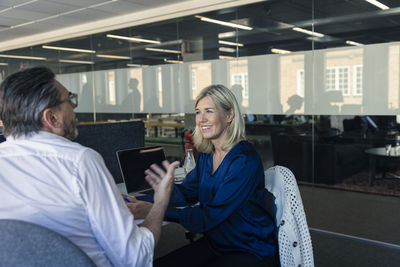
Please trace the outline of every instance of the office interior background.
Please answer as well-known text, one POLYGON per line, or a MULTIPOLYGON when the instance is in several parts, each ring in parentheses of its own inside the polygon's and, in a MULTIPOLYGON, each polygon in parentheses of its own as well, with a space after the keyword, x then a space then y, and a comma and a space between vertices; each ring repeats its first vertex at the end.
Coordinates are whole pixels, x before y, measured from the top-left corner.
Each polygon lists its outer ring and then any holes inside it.
MULTIPOLYGON (((380 263, 399 254, 400 242, 399 220, 400 188, 400 139, 400 2, 392 0, 283 0, 249 1, 206 0, 202 1, 150 0, 69 0, 1 0, 0 5, 0 80, 24 66, 43 65, 52 69, 57 75, 57 79, 71 91, 79 95, 79 105, 75 112, 81 124, 139 119, 144 121, 146 128, 146 145, 163 144, 170 159, 183 157, 183 134, 194 128, 194 99, 201 89, 211 84, 223 84, 235 93, 246 121, 246 135, 261 155, 265 169, 277 164, 288 167, 295 175, 302 194, 309 226, 318 233, 334 238, 344 238, 358 243, 353 250, 358 255, 363 254, 367 266, 376 266, 366 248, 373 245, 380 263), (390 253, 379 249, 390 248, 390 253)), ((331 258, 329 264, 318 253, 316 262, 328 266, 358 266, 350 254, 348 262, 331 251, 344 251, 343 240, 321 239, 315 234, 314 249, 320 250, 322 245, 331 258)))

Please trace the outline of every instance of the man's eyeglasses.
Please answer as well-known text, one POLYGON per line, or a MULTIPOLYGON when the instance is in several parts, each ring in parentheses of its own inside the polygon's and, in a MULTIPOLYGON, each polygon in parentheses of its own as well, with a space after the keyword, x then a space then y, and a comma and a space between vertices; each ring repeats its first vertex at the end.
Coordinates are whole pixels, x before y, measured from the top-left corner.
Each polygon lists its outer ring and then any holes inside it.
POLYGON ((75 93, 69 92, 68 97, 65 99, 60 101, 59 104, 59 105, 65 102, 69 102, 75 106, 76 108, 78 105, 78 95, 75 93))

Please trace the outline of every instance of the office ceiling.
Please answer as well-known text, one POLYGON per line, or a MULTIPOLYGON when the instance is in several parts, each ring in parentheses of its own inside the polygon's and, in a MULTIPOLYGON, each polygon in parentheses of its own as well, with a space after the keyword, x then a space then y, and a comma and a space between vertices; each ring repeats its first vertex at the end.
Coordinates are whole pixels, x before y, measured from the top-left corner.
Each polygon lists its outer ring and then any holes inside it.
POLYGON ((158 7, 185 1, 177 0, 66 0, 0 0, 0 31, 2 40, 9 40, 26 36, 27 35, 36 34, 72 26, 119 16, 131 13, 133 11, 137 12, 147 10, 158 7))
MULTIPOLYGON (((42 44, 96 50, 96 54, 63 52, 43 49, 41 45, 6 51, 4 53, 32 55, 46 57, 48 62, 55 62, 61 57, 73 60, 90 60, 96 63, 93 69, 102 69, 124 67, 128 63, 147 65, 161 64, 168 60, 188 60, 215 59, 221 56, 247 56, 271 53, 271 48, 276 48, 294 51, 350 46, 345 41, 352 41, 362 44, 371 44, 400 41, 400 2, 396 0, 381 0, 389 9, 383 10, 363 0, 271 0, 250 4, 197 14, 206 17, 251 26, 253 30, 237 30, 233 28, 202 21, 192 14, 187 16, 136 26, 57 41, 42 44), (136 37, 160 41, 160 44, 137 43, 106 37, 107 34, 136 37), (233 52, 220 51, 222 45, 217 42, 221 40, 242 43, 244 47, 239 47, 233 52), (305 33, 294 31, 293 26, 324 34, 323 37, 313 37, 305 33), (148 47, 175 50, 183 50, 183 54, 148 51, 148 47), (124 56, 130 59, 112 59, 98 58, 97 54, 103 54, 124 56)), ((60 9, 64 12, 79 10, 59 17, 8 30, 0 30, 0 35, 9 38, 19 38, 31 32, 44 32, 57 27, 79 25, 83 23, 116 15, 123 15, 128 9, 151 10, 162 4, 184 3, 184 1, 170 0, 121 0, 115 1, 91 0, 83 1, 75 0, 65 1, 59 0, 17 1, 1 0, 0 5, 0 24, 4 25, 3 29, 11 25, 18 25, 28 20, 37 19, 46 14, 50 16, 60 9), (1 11, 3 7, 19 2, 28 4, 9 11, 1 11), (92 6, 103 2, 104 5, 92 6), (80 2, 85 2, 84 8, 80 2)))

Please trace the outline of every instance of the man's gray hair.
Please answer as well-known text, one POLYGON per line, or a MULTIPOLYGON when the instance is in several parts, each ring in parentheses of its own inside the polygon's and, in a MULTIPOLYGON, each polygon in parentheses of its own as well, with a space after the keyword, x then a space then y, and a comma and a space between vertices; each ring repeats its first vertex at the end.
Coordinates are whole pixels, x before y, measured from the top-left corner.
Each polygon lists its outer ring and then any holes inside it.
POLYGON ((56 82, 54 73, 49 69, 45 67, 36 66, 22 69, 17 72, 10 75, 0 84, 0 119, 3 123, 3 133, 6 137, 10 135, 16 137, 27 135, 37 132, 42 128, 42 117, 43 111, 47 108, 57 106, 60 102, 61 92, 56 82))

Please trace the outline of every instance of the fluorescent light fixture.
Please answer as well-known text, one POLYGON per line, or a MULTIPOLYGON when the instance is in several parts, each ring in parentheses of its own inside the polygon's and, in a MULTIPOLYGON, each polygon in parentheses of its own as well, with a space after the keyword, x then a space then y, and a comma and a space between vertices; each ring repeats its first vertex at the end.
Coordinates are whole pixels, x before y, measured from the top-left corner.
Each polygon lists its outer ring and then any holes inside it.
POLYGON ((272 53, 281 54, 288 54, 292 52, 292 51, 280 49, 274 48, 272 48, 271 51, 272 53))
POLYGON ((383 4, 378 1, 374 0, 364 0, 367 2, 373 5, 374 5, 379 8, 383 10, 385 10, 389 9, 389 7, 383 4))
POLYGON ((195 17, 200 19, 200 20, 204 21, 221 25, 229 27, 241 29, 246 30, 253 30, 253 28, 251 27, 239 24, 228 22, 217 20, 205 17, 196 15, 195 17))
POLYGON ((12 6, 2 10, 0 10, 0 13, 2 13, 16 8, 21 7, 25 5, 26 5, 39 1, 37 0, 32 0, 21 4, 15 5, 12 6))
POLYGON ((219 51, 221 52, 234 53, 236 52, 236 49, 228 47, 219 47, 219 51))
MULTIPOLYGON (((109 0, 104 2, 96 4, 90 6, 72 10, 54 15, 35 20, 34 20, 20 24, 11 26, 0 30, 0 32, 21 27, 32 24, 44 21, 63 16, 75 13, 81 11, 85 10, 112 3, 117 1, 119 0, 109 0)), ((32 0, 21 4, 15 5, 11 7, 1 10, 0 9, 0 13, 6 12, 16 8, 19 7, 39 1, 40 0, 32 0)))
POLYGON ((236 32, 234 31, 229 32, 219 33, 218 36, 219 39, 227 38, 231 38, 236 37, 236 32))
POLYGON ((89 8, 93 8, 101 6, 114 2, 119 1, 117 0, 110 0, 102 3, 96 4, 94 4, 88 7, 89 8))
POLYGON ((7 66, 9 64, 7 63, 0 63, 0 66, 7 66))
POLYGON ((145 65, 137 64, 129 63, 127 64, 126 65, 126 66, 131 67, 145 67, 149 65, 145 65))
POLYGON ((319 37, 324 37, 324 34, 316 32, 311 31, 297 27, 293 27, 295 28, 292 28, 292 30, 304 33, 312 36, 319 37))
POLYGON ((120 59, 125 59, 130 60, 131 58, 132 57, 122 56, 111 55, 101 54, 97 54, 96 57, 101 58, 105 58, 120 59))
POLYGON ((81 64, 87 64, 91 65, 96 64, 92 61, 88 61, 72 60, 61 59, 57 61, 60 61, 58 62, 66 63, 81 64))
POLYGON ((166 53, 181 54, 181 51, 175 50, 162 49, 154 48, 146 48, 144 49, 148 51, 161 52, 166 53))
POLYGON ((348 41, 347 39, 346 44, 357 46, 362 46, 365 44, 363 44, 349 40, 348 41))
POLYGON ((43 57, 24 56, 15 55, 1 54, 0 53, 0 57, 5 58, 23 59, 35 60, 39 60, 46 61, 47 59, 43 57))
POLYGON ((220 54, 219 59, 233 59, 236 57, 228 56, 221 55, 220 54))
POLYGON ((220 40, 218 42, 219 44, 228 45, 241 47, 245 46, 241 43, 232 42, 220 40))
POLYGON ((112 38, 126 40, 133 42, 141 42, 154 44, 158 44, 162 43, 160 41, 145 39, 133 37, 119 36, 120 35, 107 34, 106 36, 110 38, 112 38))
POLYGON ((172 60, 164 58, 164 62, 171 63, 183 63, 183 61, 177 60, 172 60))
POLYGON ((73 48, 63 47, 53 46, 43 45, 42 48, 47 49, 57 50, 68 51, 76 52, 89 53, 96 53, 96 51, 92 50, 81 49, 73 48))

